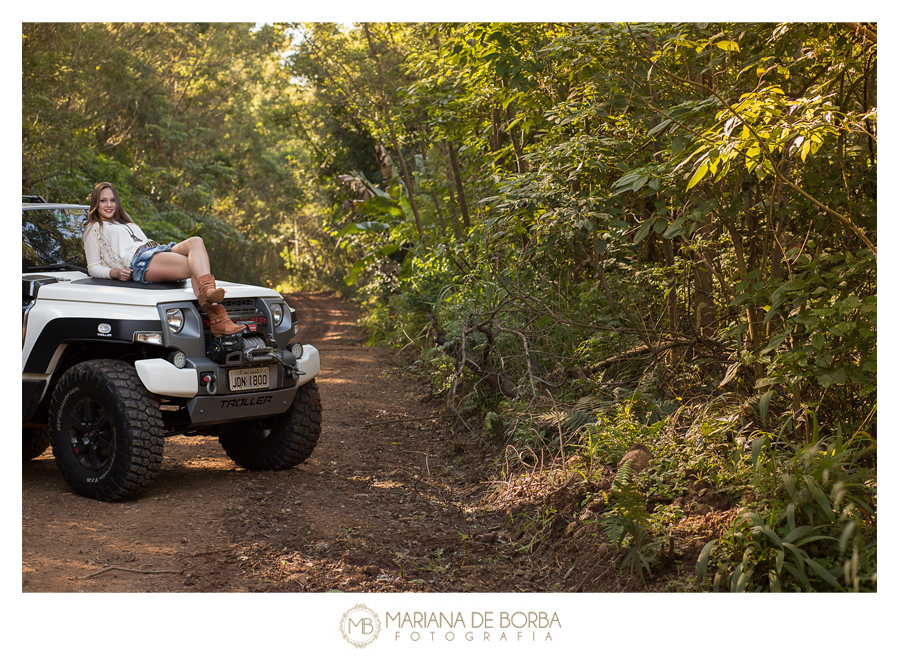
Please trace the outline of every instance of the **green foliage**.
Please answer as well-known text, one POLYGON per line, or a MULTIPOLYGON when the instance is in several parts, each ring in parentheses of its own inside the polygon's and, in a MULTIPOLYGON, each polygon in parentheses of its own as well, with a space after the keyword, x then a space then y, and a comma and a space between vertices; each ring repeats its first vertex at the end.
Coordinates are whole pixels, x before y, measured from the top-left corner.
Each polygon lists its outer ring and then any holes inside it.
MULTIPOLYGON (((757 511, 745 511, 722 538, 708 543, 701 554, 696 567, 697 578, 702 581, 707 575, 713 555, 718 557, 714 587, 726 586, 730 591, 853 591, 874 590, 876 586, 877 558, 875 519, 875 488, 874 450, 845 442, 840 431, 831 439, 819 439, 816 426, 812 444, 784 459, 775 451, 766 460, 769 465, 759 467, 778 474, 768 514, 757 511)), ((860 443, 868 442, 869 436, 857 433, 860 443)))
MULTIPOLYGON (((726 382, 756 400, 761 423, 777 422, 800 436, 812 410, 829 423, 872 405, 875 394, 875 254, 867 237, 875 218, 874 48, 840 26, 785 24, 584 24, 505 24, 305 26, 308 40, 292 58, 295 72, 316 76, 316 103, 348 113, 390 151, 380 164, 381 179, 347 168, 366 191, 335 233, 355 259, 345 282, 380 283, 373 304, 399 304, 415 310, 407 335, 420 335, 435 319, 454 347, 476 323, 490 317, 508 332, 496 339, 470 334, 468 346, 487 351, 483 365, 521 392, 571 358, 584 367, 614 352, 697 335, 735 364, 726 382), (383 284, 388 251, 406 243, 414 255, 383 284), (418 282, 436 275, 451 294, 421 296, 418 282), (461 195, 480 201, 478 213, 460 227, 461 195), (453 152, 459 161, 461 189, 453 171, 453 152)), ((590 419, 572 410, 562 423, 571 430, 590 419)), ((657 418, 671 412, 673 392, 661 397, 657 418)))
MULTIPOLYGON (((822 591, 821 581, 829 588, 841 590, 841 586, 835 578, 834 569, 829 570, 801 547, 809 543, 826 541, 834 539, 825 535, 810 534, 820 531, 821 527, 797 526, 793 518, 786 511, 777 517, 771 515, 765 520, 754 511, 743 514, 722 545, 736 552, 743 548, 740 559, 727 581, 728 589, 733 592, 754 591, 755 580, 766 578, 769 591, 822 591)), ((708 544, 701 553, 698 563, 697 572, 698 579, 705 577, 707 557, 719 541, 715 540, 708 544)), ((755 591, 763 590, 763 584, 758 584, 755 591)), ((720 584, 717 578, 716 587, 720 584)))
POLYGON ((584 457, 600 463, 615 465, 637 442, 653 446, 659 438, 665 426, 665 421, 658 421, 651 425, 647 425, 637 418, 632 403, 618 405, 609 416, 601 416, 593 425, 585 426, 581 434, 581 453, 584 457))

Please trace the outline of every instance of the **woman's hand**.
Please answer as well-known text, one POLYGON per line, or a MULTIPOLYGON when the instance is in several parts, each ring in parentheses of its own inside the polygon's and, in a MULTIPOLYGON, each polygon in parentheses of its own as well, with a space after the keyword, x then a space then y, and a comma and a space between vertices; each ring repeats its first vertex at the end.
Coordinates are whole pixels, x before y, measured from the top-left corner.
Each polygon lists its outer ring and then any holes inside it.
POLYGON ((130 280, 132 275, 132 270, 129 268, 124 268, 120 269, 110 269, 110 278, 113 279, 125 281, 130 280))

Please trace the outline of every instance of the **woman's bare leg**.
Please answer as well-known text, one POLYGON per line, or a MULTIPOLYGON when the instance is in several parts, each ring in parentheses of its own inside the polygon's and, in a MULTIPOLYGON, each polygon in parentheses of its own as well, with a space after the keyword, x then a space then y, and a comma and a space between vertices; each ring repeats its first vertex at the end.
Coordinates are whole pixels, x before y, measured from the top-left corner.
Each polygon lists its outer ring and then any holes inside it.
POLYGON ((172 253, 182 254, 187 257, 193 277, 197 278, 210 273, 209 257, 202 238, 197 235, 175 245, 172 249, 172 253))
POLYGON ((199 277, 210 273, 209 257, 202 239, 196 235, 175 245, 170 252, 162 252, 153 256, 144 279, 151 282, 177 281, 190 278, 194 292, 199 297, 199 277))

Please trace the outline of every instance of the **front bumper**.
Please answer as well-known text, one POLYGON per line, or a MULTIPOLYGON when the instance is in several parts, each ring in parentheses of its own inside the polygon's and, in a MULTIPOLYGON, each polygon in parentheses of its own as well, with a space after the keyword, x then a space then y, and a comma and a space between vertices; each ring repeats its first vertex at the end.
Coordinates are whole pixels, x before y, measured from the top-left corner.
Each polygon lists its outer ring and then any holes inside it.
POLYGON ((270 388, 234 393, 227 391, 228 369, 205 359, 188 359, 188 366, 180 369, 166 359, 158 358, 139 360, 135 362, 136 371, 144 386, 149 392, 165 397, 187 399, 186 406, 191 418, 191 425, 204 425, 236 419, 240 420, 267 417, 281 413, 289 407, 299 386, 315 378, 321 369, 318 350, 310 345, 304 345, 303 356, 297 361, 287 350, 283 354, 301 374, 295 379, 287 374, 287 369, 279 363, 270 364, 270 388), (220 383, 214 391, 201 380, 208 370, 216 373, 216 380, 220 383))
POLYGON ((191 427, 216 424, 229 421, 246 420, 272 417, 288 410, 297 392, 296 386, 288 389, 250 392, 215 396, 196 396, 187 402, 187 409, 191 419, 191 427))

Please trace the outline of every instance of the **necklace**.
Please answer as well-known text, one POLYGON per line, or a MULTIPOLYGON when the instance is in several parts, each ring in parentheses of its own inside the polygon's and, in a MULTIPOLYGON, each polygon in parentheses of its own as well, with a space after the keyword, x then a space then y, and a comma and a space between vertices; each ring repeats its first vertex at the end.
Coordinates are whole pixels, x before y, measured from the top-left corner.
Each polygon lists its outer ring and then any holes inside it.
POLYGON ((142 241, 141 239, 136 236, 128 224, 124 224, 124 225, 130 234, 134 242, 141 243, 142 241))

